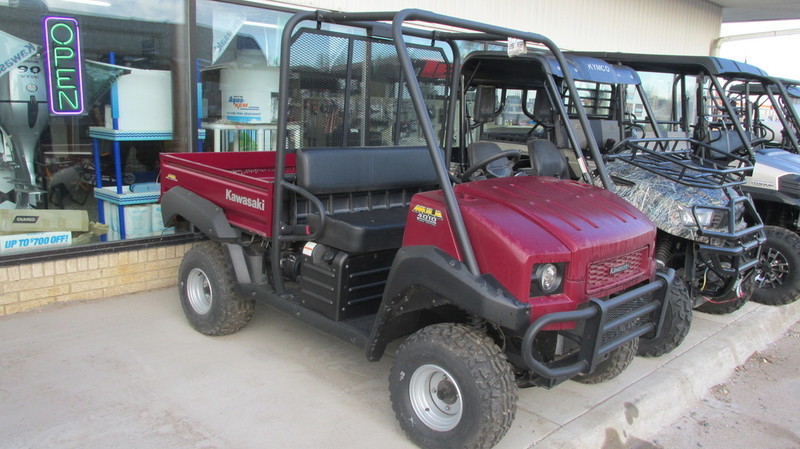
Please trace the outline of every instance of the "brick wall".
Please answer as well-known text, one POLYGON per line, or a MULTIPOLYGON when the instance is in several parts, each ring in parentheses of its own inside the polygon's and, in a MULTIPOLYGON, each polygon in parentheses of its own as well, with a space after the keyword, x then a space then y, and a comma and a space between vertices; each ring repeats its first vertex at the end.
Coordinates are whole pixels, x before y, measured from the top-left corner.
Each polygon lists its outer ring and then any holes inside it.
POLYGON ((12 314, 37 308, 50 304, 81 300, 90 300, 162 288, 176 285, 178 268, 183 255, 194 244, 184 244, 77 257, 73 258, 0 267, 0 315, 12 314))

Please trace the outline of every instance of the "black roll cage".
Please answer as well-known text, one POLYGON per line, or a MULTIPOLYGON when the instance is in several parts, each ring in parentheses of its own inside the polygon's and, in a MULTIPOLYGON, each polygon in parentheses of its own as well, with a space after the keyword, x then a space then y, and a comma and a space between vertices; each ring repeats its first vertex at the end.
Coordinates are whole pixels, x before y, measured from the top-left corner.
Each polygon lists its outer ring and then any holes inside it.
MULTIPOLYGON (((578 162, 581 170, 581 177, 585 183, 593 185, 594 179, 585 162, 586 158, 580 145, 577 133, 569 123, 570 116, 561 94, 560 84, 565 82, 564 77, 553 73, 541 52, 530 50, 527 54, 513 57, 514 60, 538 64, 542 71, 541 84, 536 84, 546 96, 555 113, 563 119, 562 127, 578 162)), ((470 53, 465 59, 463 66, 469 67, 469 63, 473 58, 478 60, 472 72, 473 78, 463 80, 461 94, 463 99, 468 87, 482 84, 483 78, 477 81, 473 79, 482 66, 498 61, 508 68, 508 59, 497 51, 483 51, 470 53)), ((535 121, 534 112, 528 110, 527 106, 528 92, 532 86, 528 82, 517 79, 510 81, 496 78, 490 75, 489 77, 502 91, 499 109, 495 115, 500 114, 505 106, 507 89, 518 89, 522 90, 521 106, 523 113, 529 118, 535 121)), ((590 146, 589 148, 600 178, 603 182, 603 175, 607 173, 604 163, 604 159, 596 157, 590 146)), ((590 129, 581 121, 587 142, 599 149, 595 141, 591 138, 590 129)), ((578 101, 580 109, 576 115, 580 118, 589 118, 582 103, 578 101)), ((462 141, 459 148, 462 152, 466 150, 462 141)), ((570 84, 574 87, 574 76, 570 84)), ((462 153, 461 161, 465 160, 462 153)), ((605 189, 609 187, 604 183, 605 189)))
MULTIPOLYGON (((604 52, 574 52, 575 54, 596 57, 612 63, 624 64, 638 71, 646 71, 673 74, 676 78, 688 76, 699 76, 708 79, 715 90, 719 93, 725 113, 731 118, 734 129, 741 140, 750 160, 755 161, 755 154, 742 124, 736 119, 737 115, 725 92, 725 87, 720 83, 720 78, 728 80, 732 79, 757 81, 763 83, 773 83, 773 79, 756 67, 728 59, 705 56, 662 55, 604 52)), ((683 110, 681 116, 683 129, 688 130, 687 111, 683 110)), ((683 99, 686 95, 686 84, 681 80, 680 94, 683 99)), ((673 83, 673 106, 678 95, 677 83, 673 83)), ((675 116, 668 124, 678 124, 675 116)), ((701 98, 698 98, 698 108, 703 107, 700 103, 701 98)))
MULTIPOLYGON (((773 108, 779 121, 785 130, 785 137, 788 141, 788 146, 782 145, 783 149, 800 155, 800 143, 797 138, 800 131, 800 117, 795 109, 791 106, 790 95, 784 85, 790 81, 771 77, 765 77, 754 80, 760 83, 754 86, 748 80, 736 79, 729 80, 725 86, 727 90, 731 83, 738 81, 743 81, 743 87, 739 89, 730 89, 730 90, 747 98, 752 96, 761 97, 766 97, 773 108)), ((750 110, 751 106, 748 101, 746 115, 746 125, 750 128, 755 127, 755 113, 750 110)))
MULTIPOLYGON (((561 67, 571 96, 579 98, 576 87, 563 54, 551 40, 541 35, 452 17, 418 9, 407 9, 397 12, 361 12, 355 13, 314 11, 297 13, 289 19, 282 32, 277 135, 277 146, 273 211, 272 244, 270 248, 270 255, 274 287, 277 294, 285 294, 285 290, 278 261, 281 253, 281 243, 308 239, 308 235, 295 234, 284 218, 286 213, 283 206, 285 190, 292 190, 302 195, 309 192, 299 192, 300 188, 290 182, 292 177, 286 174, 286 144, 288 120, 289 56, 293 33, 305 21, 336 24, 362 28, 373 31, 375 36, 391 38, 396 48, 403 75, 437 175, 458 249, 469 272, 477 276, 480 272, 461 212, 458 206, 447 168, 448 159, 444 158, 411 61, 404 36, 410 36, 446 42, 453 52, 453 65, 452 82, 444 142, 448 148, 453 140, 456 98, 460 76, 461 59, 456 41, 492 41, 511 38, 542 45, 550 51, 561 67), (403 26, 410 21, 458 28, 466 31, 429 31, 403 26), (391 22, 389 30, 385 22, 391 22)), ((580 123, 586 130, 590 127, 585 111, 581 103, 576 103, 580 123)), ((604 186, 613 191, 614 187, 609 175, 601 169, 599 174, 604 186)), ((595 160, 602 160, 598 146, 590 141, 589 148, 595 160)))

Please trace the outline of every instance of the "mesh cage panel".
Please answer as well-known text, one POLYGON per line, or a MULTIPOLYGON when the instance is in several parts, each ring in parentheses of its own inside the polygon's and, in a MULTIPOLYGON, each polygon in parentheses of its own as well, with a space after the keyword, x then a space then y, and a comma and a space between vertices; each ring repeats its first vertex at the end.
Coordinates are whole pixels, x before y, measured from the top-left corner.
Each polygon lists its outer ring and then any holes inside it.
POLYGON ((388 146, 393 144, 393 130, 396 117, 397 101, 397 91, 400 80, 400 69, 395 48, 387 43, 382 42, 356 41, 354 45, 354 66, 360 87, 353 97, 354 101, 350 105, 351 120, 350 127, 354 129, 363 129, 363 135, 361 141, 349 145, 368 146, 388 146), (363 61, 368 61, 366 65, 363 61))
POLYGON ((290 105, 289 122, 300 122, 301 140, 287 142, 287 148, 296 149, 293 145, 298 144, 302 147, 314 147, 341 146, 344 120, 344 96, 347 83, 348 40, 340 37, 307 33, 303 33, 292 45, 289 57, 290 82, 289 101, 290 105))
MULTIPOLYGON (((411 47, 409 50, 425 101, 435 130, 440 133, 437 137, 442 140, 447 117, 449 86, 449 81, 452 74, 450 65, 440 50, 431 48, 411 47)), ((400 136, 408 141, 400 144, 409 145, 420 145, 425 143, 420 127, 416 125, 415 129, 409 130, 405 136, 400 136)), ((406 93, 403 98, 410 109, 414 124, 418 124, 411 100, 406 93)))

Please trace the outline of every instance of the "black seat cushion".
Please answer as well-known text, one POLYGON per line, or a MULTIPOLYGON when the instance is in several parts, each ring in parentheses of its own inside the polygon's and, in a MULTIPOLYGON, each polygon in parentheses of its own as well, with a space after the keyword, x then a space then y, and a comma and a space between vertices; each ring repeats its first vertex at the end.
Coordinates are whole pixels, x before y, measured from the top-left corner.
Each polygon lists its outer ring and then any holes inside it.
MULTIPOLYGON (((363 253, 398 248, 402 245, 407 213, 407 207, 371 210, 359 212, 330 215, 326 216, 326 223, 321 236, 315 241, 351 253, 363 253)), ((318 229, 321 217, 317 214, 312 214, 307 217, 312 229, 318 229)))

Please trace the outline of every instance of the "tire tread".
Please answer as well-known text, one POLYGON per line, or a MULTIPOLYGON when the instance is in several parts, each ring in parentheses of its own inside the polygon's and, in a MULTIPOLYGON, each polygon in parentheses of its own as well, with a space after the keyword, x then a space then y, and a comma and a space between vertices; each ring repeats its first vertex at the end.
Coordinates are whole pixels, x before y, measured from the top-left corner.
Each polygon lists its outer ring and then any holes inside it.
MULTIPOLYGON (((467 449, 488 449, 495 445, 506 433, 514 419, 516 410, 517 392, 515 377, 505 355, 489 337, 464 325, 447 323, 428 326, 413 334, 404 341, 397 351, 398 356, 405 351, 414 351, 416 347, 427 347, 431 344, 440 346, 465 362, 476 383, 480 388, 480 401, 485 404, 489 404, 489 408, 482 408, 481 425, 474 439, 459 447, 467 449)), ((425 441, 414 429, 414 425, 407 422, 399 405, 404 399, 400 396, 408 393, 401 389, 390 388, 390 397, 397 418, 408 437, 423 447, 440 447, 427 445, 425 441)), ((396 374, 396 365, 392 370, 392 379, 396 374)), ((390 377, 390 387, 393 381, 390 377)))
POLYGON ((236 283, 222 248, 217 242, 207 241, 198 244, 191 248, 184 257, 180 270, 179 288, 181 288, 181 296, 184 297, 184 273, 189 271, 196 258, 208 265, 219 284, 219 293, 211 300, 218 302, 212 306, 213 319, 209 321, 197 319, 186 300, 182 299, 183 307, 188 319, 194 328, 205 335, 214 336, 228 335, 236 332, 245 326, 253 316, 255 303, 253 299, 243 297, 236 289, 236 283))

